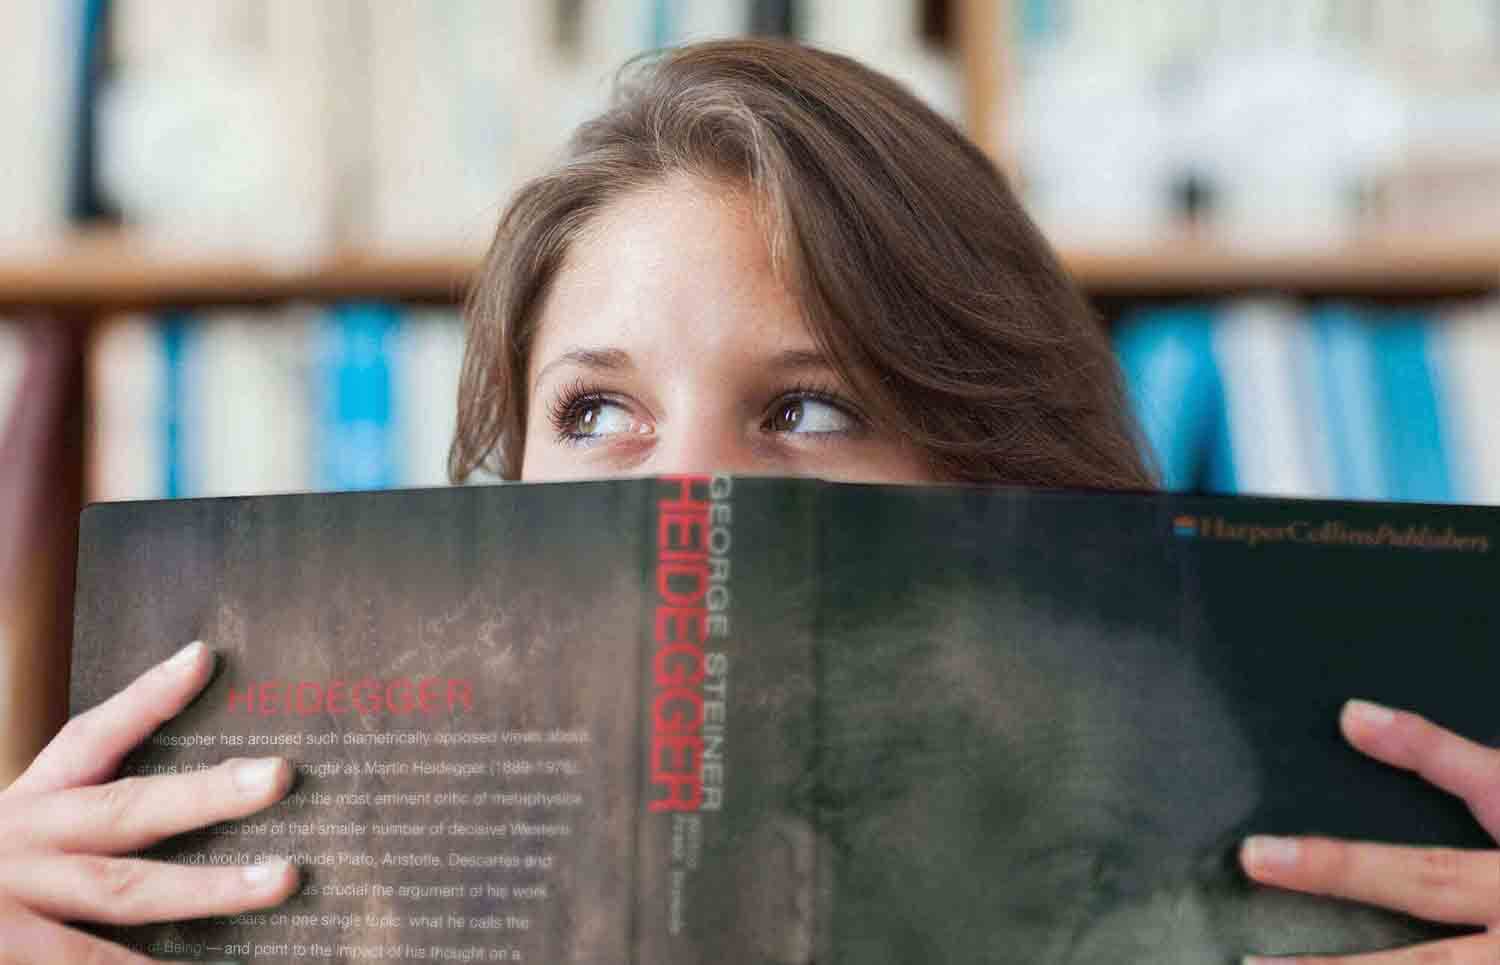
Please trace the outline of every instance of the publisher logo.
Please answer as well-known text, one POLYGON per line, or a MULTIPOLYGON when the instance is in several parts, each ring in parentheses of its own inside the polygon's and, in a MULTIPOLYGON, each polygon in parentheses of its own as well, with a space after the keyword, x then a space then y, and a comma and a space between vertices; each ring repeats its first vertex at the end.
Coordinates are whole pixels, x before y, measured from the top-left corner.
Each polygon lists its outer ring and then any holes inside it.
POLYGON ((1241 544, 1253 549, 1268 545, 1285 544, 1335 546, 1378 549, 1402 549, 1434 552, 1489 553, 1491 545, 1488 535, 1460 533, 1452 525, 1438 528, 1425 524, 1382 522, 1377 525, 1360 527, 1340 520, 1296 521, 1272 524, 1260 522, 1231 520, 1221 516, 1194 516, 1176 515, 1172 522, 1174 536, 1180 539, 1197 539, 1241 544))

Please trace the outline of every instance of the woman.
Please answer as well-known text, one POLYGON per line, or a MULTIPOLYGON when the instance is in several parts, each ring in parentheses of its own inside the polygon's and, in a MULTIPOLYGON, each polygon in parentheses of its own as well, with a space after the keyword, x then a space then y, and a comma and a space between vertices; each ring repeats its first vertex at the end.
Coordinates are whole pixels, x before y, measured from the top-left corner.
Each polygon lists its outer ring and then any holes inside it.
MULTIPOLYGON (((450 467, 456 480, 483 466, 521 480, 711 470, 902 482, 968 480, 1051 486, 1146 488, 1153 482, 1125 411, 1110 349, 1062 270, 983 153, 893 83, 843 58, 773 42, 739 41, 685 47, 638 71, 613 109, 582 127, 555 171, 523 188, 505 215, 471 301, 469 340, 450 467)), ((66 727, 0 801, 0 949, 16 961, 138 961, 58 922, 71 919, 130 922, 232 913, 279 903, 297 886, 286 865, 239 869, 168 867, 117 857, 162 836, 256 812, 285 794, 291 775, 285 762, 230 762, 212 771, 104 783, 125 753, 190 700, 211 673, 209 653, 197 644, 66 727)), ((1500 852, 1462 854, 1330 841, 1252 839, 1240 853, 1246 871, 1261 882, 1400 909, 1435 921, 1500 923, 1500 852)), ((1462 796, 1491 834, 1500 835, 1500 755, 1410 715, 1351 702, 1340 723, 1356 748, 1462 796)), ((1481 934, 1434 948, 1367 956, 1362 963, 1495 961, 1500 935, 1481 934)))

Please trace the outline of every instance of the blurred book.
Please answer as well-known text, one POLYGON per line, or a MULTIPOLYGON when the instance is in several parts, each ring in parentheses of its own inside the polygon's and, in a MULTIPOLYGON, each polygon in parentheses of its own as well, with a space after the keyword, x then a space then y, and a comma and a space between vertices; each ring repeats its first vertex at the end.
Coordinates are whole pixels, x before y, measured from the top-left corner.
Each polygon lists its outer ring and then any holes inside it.
POLYGON ((1115 331, 1115 348, 1127 381, 1131 404, 1160 471, 1162 484, 1172 491, 1190 491, 1202 485, 1209 443, 1222 401, 1223 388, 1212 352, 1213 311, 1205 306, 1143 309, 1122 320, 1115 331))
POLYGON ((369 90, 344 92, 356 104, 367 102, 371 172, 367 198, 361 199, 368 218, 360 240, 382 249, 482 251, 496 225, 503 199, 565 135, 554 120, 551 106, 559 71, 547 4, 464 0, 439 4, 411 0, 364 4, 367 26, 369 90))
POLYGON ((924 35, 923 0, 803 0, 799 5, 798 38, 805 43, 846 54, 893 77, 941 114, 958 124, 963 123, 958 62, 952 50, 943 48, 924 35))
POLYGON ((1389 311, 1376 329, 1375 359, 1377 394, 1382 402, 1382 454, 1390 499, 1436 502, 1453 501, 1455 494, 1451 484, 1450 459, 1445 447, 1437 385, 1438 373, 1434 371, 1433 332, 1435 318, 1412 310, 1389 311))
POLYGON ((1453 457, 1453 484, 1457 498, 1466 502, 1500 504, 1500 391, 1500 383, 1495 374, 1500 371, 1500 297, 1449 309, 1434 335, 1434 354, 1439 374, 1437 386, 1444 419, 1444 444, 1453 457))
POLYGON ((1382 441, 1385 415, 1376 389, 1376 342, 1374 326, 1355 305, 1333 304, 1315 309, 1310 320, 1316 344, 1320 407, 1316 410, 1331 458, 1334 492, 1347 499, 1380 499, 1390 493, 1382 453, 1382 441))
POLYGON ((0 444, 4 441, 19 395, 25 364, 25 345, 22 330, 18 324, 0 319, 0 444))
POLYGON ((0 37, 6 38, 4 78, 0 82, 0 129, 4 144, 0 158, 0 255, 30 248, 62 235, 68 222, 70 187, 70 148, 75 130, 76 79, 79 75, 79 51, 86 46, 83 36, 84 0, 53 0, 41 3, 19 2, 0 3, 0 37))
POLYGON ((1276 300, 1256 299, 1226 303, 1214 330, 1212 349, 1223 385, 1223 432, 1210 473, 1210 487, 1216 491, 1308 497, 1332 495, 1331 469, 1316 416, 1315 351, 1309 330, 1292 304, 1276 300))
POLYGON ((403 486, 442 486, 448 483, 447 465, 448 451, 456 431, 458 386, 464 351, 464 331, 451 311, 440 309, 419 309, 406 312, 395 335, 392 433, 399 459, 400 481, 403 486))

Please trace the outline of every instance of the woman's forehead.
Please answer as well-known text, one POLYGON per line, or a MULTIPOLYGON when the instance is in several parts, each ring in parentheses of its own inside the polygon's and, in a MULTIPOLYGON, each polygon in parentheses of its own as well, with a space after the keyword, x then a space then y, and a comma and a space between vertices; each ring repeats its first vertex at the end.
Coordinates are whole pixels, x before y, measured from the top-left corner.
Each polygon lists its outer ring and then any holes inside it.
POLYGON ((552 358, 579 349, 618 349, 632 355, 684 351, 753 358, 816 348, 796 299, 773 271, 768 246, 750 195, 684 178, 627 194, 604 209, 574 243, 541 309, 531 361, 533 375, 552 358))

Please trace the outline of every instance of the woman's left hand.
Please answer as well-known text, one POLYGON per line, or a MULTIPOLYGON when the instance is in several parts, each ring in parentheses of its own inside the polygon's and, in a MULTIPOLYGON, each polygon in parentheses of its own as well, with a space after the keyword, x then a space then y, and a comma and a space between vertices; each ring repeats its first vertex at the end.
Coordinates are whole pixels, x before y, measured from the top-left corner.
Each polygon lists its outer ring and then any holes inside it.
MULTIPOLYGON (((1314 838, 1251 837, 1242 845, 1240 859, 1246 873, 1259 882, 1293 890, 1343 898, 1404 912, 1429 921, 1484 927, 1484 932, 1398 950, 1344 957, 1245 958, 1246 964, 1280 962, 1326 965, 1490 965, 1500 960, 1500 851, 1398 846, 1314 838)), ((1397 711, 1360 701, 1349 701, 1340 716, 1340 727, 1347 740, 1363 753, 1391 765, 1415 772, 1432 784, 1461 798, 1490 836, 1500 842, 1500 751, 1469 741, 1411 713, 1397 711)))

